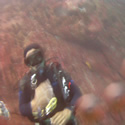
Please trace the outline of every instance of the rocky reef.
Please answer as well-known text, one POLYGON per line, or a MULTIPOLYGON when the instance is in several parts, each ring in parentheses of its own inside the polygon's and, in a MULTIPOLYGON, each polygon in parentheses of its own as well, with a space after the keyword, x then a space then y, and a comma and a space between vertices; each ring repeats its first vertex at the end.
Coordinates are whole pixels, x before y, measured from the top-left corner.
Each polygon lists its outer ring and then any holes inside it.
MULTIPOLYGON (((50 58, 54 56, 58 56, 60 62, 63 66, 71 75, 75 82, 80 88, 83 94, 88 93, 94 93, 100 97, 104 89, 108 85, 113 82, 119 82, 125 84, 125 13, 125 1, 123 0, 100 0, 50 0, 52 1, 46 0, 0 0, 0 67, 0 100, 4 101, 9 110, 11 115, 10 120, 7 120, 1 117, 0 125, 29 125, 33 124, 26 118, 20 115, 18 107, 18 82, 28 69, 24 64, 23 57, 23 50, 25 46, 31 43, 38 43, 45 48, 46 59, 50 58)), ((111 120, 111 124, 114 125, 117 123, 111 120)))

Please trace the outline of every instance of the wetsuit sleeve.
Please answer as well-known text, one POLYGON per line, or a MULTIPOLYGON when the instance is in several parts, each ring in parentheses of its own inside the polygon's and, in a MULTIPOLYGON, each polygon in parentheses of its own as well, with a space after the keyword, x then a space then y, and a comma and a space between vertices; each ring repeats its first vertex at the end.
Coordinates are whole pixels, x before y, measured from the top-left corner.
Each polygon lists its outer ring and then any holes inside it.
POLYGON ((82 96, 82 94, 79 88, 74 82, 72 79, 70 82, 71 83, 70 88, 70 93, 71 99, 68 107, 66 107, 72 110, 72 106, 75 106, 75 104, 78 98, 82 96))
POLYGON ((38 119, 34 119, 33 115, 32 114, 31 102, 27 96, 27 94, 20 90, 19 93, 19 105, 20 113, 24 116, 28 117, 31 121, 36 122, 40 121, 38 119))
POLYGON ((32 111, 30 101, 31 100, 27 99, 27 98, 23 91, 20 90, 19 93, 19 108, 22 115, 27 116, 32 115, 32 111))
POLYGON ((30 90, 28 85, 27 87, 27 81, 28 83, 27 76, 25 76, 19 83, 19 108, 21 115, 28 117, 31 121, 39 121, 35 119, 34 118, 32 114, 31 101, 31 95, 30 90))
POLYGON ((32 101, 31 97, 32 91, 34 93, 30 88, 30 86, 26 83, 28 83, 27 80, 23 80, 25 79, 21 80, 20 84, 19 85, 19 108, 21 115, 28 117, 30 120, 30 121, 35 122, 41 122, 45 119, 41 117, 37 117, 37 118, 33 116, 32 112, 31 101, 32 101))

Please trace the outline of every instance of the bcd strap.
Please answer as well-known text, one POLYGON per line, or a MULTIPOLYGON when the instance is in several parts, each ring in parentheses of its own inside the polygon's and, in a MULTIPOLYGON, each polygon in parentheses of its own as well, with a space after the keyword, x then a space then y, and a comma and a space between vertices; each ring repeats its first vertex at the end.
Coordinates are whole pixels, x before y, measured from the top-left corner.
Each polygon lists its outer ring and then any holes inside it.
POLYGON ((54 71, 54 79, 58 82, 60 89, 61 89, 64 100, 68 103, 68 101, 70 97, 70 86, 71 84, 69 74, 68 74, 62 69, 61 65, 57 62, 52 62, 54 63, 50 63, 49 68, 49 69, 54 71))

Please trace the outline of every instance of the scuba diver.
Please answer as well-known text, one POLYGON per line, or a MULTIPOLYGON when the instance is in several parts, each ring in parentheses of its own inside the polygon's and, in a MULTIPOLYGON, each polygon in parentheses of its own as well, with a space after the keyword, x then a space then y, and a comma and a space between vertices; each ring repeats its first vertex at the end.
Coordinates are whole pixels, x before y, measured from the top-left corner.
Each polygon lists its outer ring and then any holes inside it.
POLYGON ((10 115, 10 114, 3 101, 0 101, 0 116, 4 116, 5 118, 9 119, 10 115))
POLYGON ((74 114, 75 114, 75 104, 77 100, 81 95, 80 89, 76 85, 67 72, 63 70, 60 63, 54 61, 48 64, 47 65, 47 61, 45 61, 45 57, 44 52, 42 48, 39 44, 34 43, 27 46, 24 50, 24 62, 30 69, 19 82, 19 108, 22 115, 27 117, 33 122, 37 123, 41 125, 76 125, 77 121, 74 114))

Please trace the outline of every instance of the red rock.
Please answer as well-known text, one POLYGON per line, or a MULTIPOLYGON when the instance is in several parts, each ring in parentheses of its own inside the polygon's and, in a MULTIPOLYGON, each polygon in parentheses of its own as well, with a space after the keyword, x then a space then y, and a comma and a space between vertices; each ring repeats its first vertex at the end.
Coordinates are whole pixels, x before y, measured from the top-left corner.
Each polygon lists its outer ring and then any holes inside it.
POLYGON ((9 121, 3 117, 1 115, 0 117, 0 125, 9 125, 9 121))
POLYGON ((125 86, 123 84, 117 83, 110 83, 112 84, 108 85, 104 91, 104 99, 107 104, 109 112, 110 111, 116 112, 123 111, 124 108, 125 110, 125 86))
POLYGON ((104 116, 104 108, 102 108, 102 106, 100 102, 100 99, 94 95, 92 94, 87 94, 83 96, 77 101, 76 106, 76 116, 79 118, 81 122, 84 121, 92 123, 93 122, 101 120, 104 116))
POLYGON ((121 73, 124 78, 125 78, 125 59, 123 59, 121 66, 121 73))
MULTIPOLYGON (((1 10, 0 27, 0 94, 1 100, 3 99, 11 112, 11 119, 8 121, 4 120, 0 120, 0 124, 5 125, 9 122, 9 125, 28 125, 35 124, 30 122, 27 118, 22 117, 19 113, 18 102, 18 82, 27 70, 27 67, 24 66, 23 59, 23 49, 26 45, 34 42, 38 43, 43 46, 47 49, 47 58, 49 57, 56 56, 60 57, 60 61, 64 63, 65 69, 70 72, 74 81, 76 81, 76 84, 82 85, 83 87, 80 86, 81 90, 91 92, 90 82, 95 87, 94 92, 96 92, 105 86, 109 81, 113 81, 114 77, 118 79, 115 74, 115 70, 112 67, 119 67, 120 59, 115 57, 120 56, 122 52, 124 57, 124 43, 119 42, 125 40, 122 37, 122 31, 124 27, 122 22, 119 17, 116 21, 112 19, 114 11, 109 7, 113 6, 107 2, 80 0, 84 4, 82 9, 86 11, 79 13, 71 13, 71 16, 61 16, 63 15, 56 16, 54 13, 54 6, 57 7, 57 0, 49 0, 45 1, 38 5, 37 0, 30 1, 30 4, 26 7, 23 1, 17 0, 4 0, 6 4, 1 4, 4 1, 0 0, 1 10), (99 47, 98 47, 92 42, 97 36, 101 42, 108 47, 103 51, 107 51, 108 56, 110 65, 108 65, 101 53, 97 51, 99 47), (87 66, 82 63, 82 57, 84 62, 88 61, 92 68, 86 68, 87 66), (93 40, 90 41, 89 47, 86 47, 84 43, 85 41, 87 43, 90 36, 93 40), (95 12, 86 13, 96 5, 96 8, 92 9, 95 12), (112 53, 106 50, 111 49, 113 44, 114 50, 112 53), (58 39, 54 37, 58 35, 58 39), (95 49, 91 49, 94 45, 95 49), (111 67, 112 64, 116 64, 111 67), (117 24, 114 22, 118 22, 117 24), (85 79, 85 75, 87 76, 85 79)), ((122 16, 122 11, 118 8, 114 10, 116 11, 116 17, 119 12, 122 16)), ((123 70, 123 74, 125 77, 125 68, 120 68, 123 70)), ((97 106, 92 110, 100 108, 97 102, 97 106)), ((59 2, 58 7, 62 6, 59 2)), ((73 5, 68 7, 72 9, 73 5)), ((74 0, 74 3, 78 1, 74 0)), ((84 107, 80 106, 81 107, 79 110, 84 107)))
POLYGON ((91 18, 91 22, 88 27, 88 30, 91 32, 98 32, 102 30, 100 29, 104 26, 100 23, 102 22, 95 16, 92 16, 91 18))

